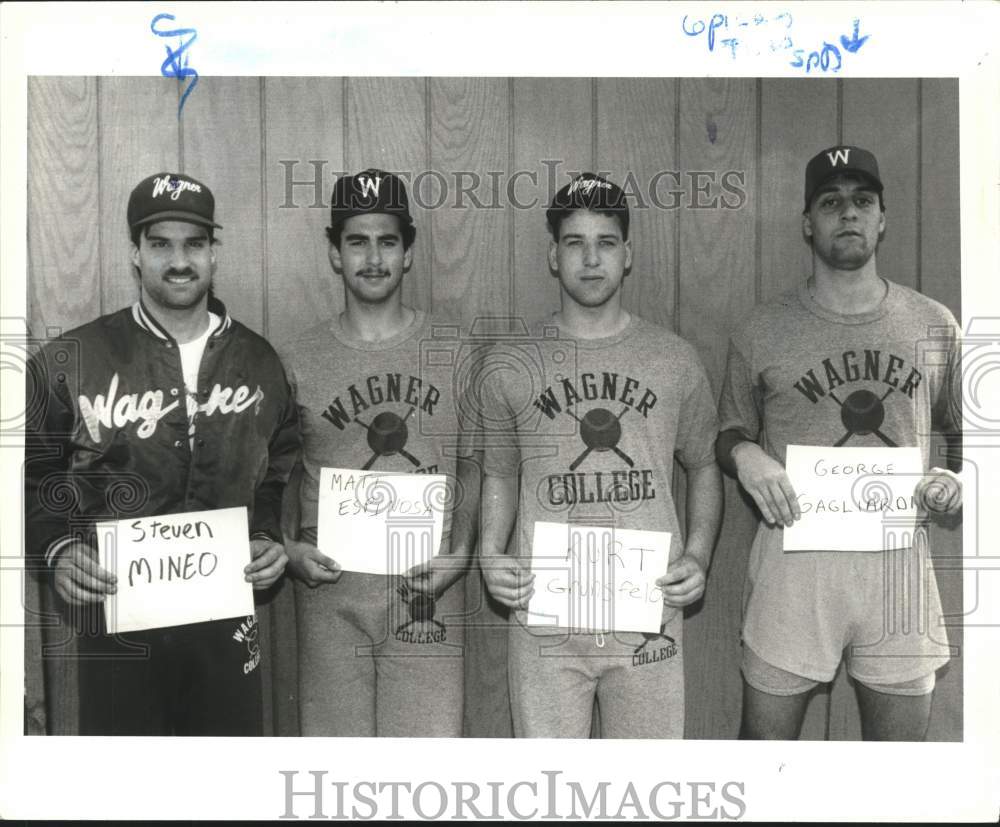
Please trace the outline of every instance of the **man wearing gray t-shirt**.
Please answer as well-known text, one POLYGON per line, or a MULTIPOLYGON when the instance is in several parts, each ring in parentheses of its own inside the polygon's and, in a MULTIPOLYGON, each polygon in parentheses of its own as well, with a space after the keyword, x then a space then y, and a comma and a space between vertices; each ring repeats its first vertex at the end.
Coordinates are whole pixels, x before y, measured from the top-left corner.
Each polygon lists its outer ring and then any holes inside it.
MULTIPOLYGON (((475 529, 478 470, 461 460, 453 368, 421 361, 421 342, 433 338, 430 314, 403 304, 401 287, 411 263, 415 235, 405 186, 399 177, 375 168, 336 181, 331 204, 331 226, 327 229, 329 260, 344 286, 345 308, 336 318, 305 331, 280 351, 295 391, 304 435, 299 538, 287 540, 290 573, 295 578, 299 655, 299 706, 302 734, 327 736, 460 737, 463 719, 463 597, 460 583, 475 529), (358 507, 389 508, 385 543, 351 551, 384 558, 396 542, 401 550, 436 545, 441 554, 399 576, 341 567, 348 549, 317 546, 320 515, 320 480, 323 467, 347 470, 347 489, 357 491, 377 473, 444 475, 447 492, 438 498, 434 484, 428 487, 423 506, 443 509, 440 538, 421 512, 410 518, 410 501, 398 505, 381 484, 355 500, 358 507)), ((353 513, 342 501, 339 514, 353 513)))
MULTIPOLYGON (((936 301, 877 276, 875 252, 886 223, 881 179, 875 156, 859 147, 837 146, 818 153, 806 166, 803 232, 812 248, 813 274, 796 289, 755 310, 732 338, 720 407, 719 462, 753 498, 763 517, 751 549, 744 596, 743 657, 744 696, 741 737, 751 739, 793 739, 798 736, 811 689, 832 680, 845 652, 848 673, 854 678, 865 740, 923 740, 927 730, 936 670, 948 660, 948 646, 929 629, 941 612, 925 527, 917 525, 910 548, 850 552, 826 550, 783 552, 783 529, 802 517, 798 497, 785 470, 786 446, 920 447, 924 469, 930 466, 930 427, 943 431, 951 444, 960 436, 957 393, 958 327, 951 313, 936 301), (938 336, 943 359, 921 359, 921 345, 938 336)), ((932 467, 915 487, 914 499, 926 512, 951 513, 961 508, 961 483, 953 471, 932 467)), ((960 443, 949 446, 948 465, 960 464, 960 443)))
POLYGON ((548 266, 559 279, 561 306, 517 352, 500 342, 481 368, 484 454, 482 570, 491 595, 513 611, 509 631, 508 666, 515 736, 588 738, 597 697, 602 737, 682 738, 684 721, 682 609, 701 598, 722 512, 721 476, 713 454, 717 415, 705 372, 693 348, 676 335, 623 309, 620 289, 633 258, 625 193, 612 182, 587 172, 560 189, 546 215, 551 235, 548 266), (600 529, 670 532, 670 551, 653 585, 629 588, 662 610, 656 631, 606 631, 623 584, 614 580, 615 562, 570 556, 572 526, 600 529), (568 625, 528 625, 526 610, 535 590, 552 593, 559 576, 567 578, 568 625), (682 533, 671 491, 675 457, 687 471, 686 531, 682 533), (534 530, 537 523, 565 524, 567 539, 533 549, 534 530), (518 525, 511 555, 505 553, 516 516, 518 525), (543 575, 536 585, 531 565, 534 556, 543 575))

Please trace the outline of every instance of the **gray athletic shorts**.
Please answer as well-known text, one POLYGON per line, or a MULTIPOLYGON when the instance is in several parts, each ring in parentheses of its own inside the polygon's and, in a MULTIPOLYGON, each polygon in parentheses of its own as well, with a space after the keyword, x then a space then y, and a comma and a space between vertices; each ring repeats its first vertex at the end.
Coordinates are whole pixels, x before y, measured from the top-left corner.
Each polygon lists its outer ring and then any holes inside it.
POLYGON ((786 690, 772 694, 792 694, 832 680, 843 658, 853 679, 884 692, 888 686, 904 687, 902 694, 922 694, 933 687, 933 673, 949 660, 949 648, 941 619, 942 612, 925 530, 915 532, 912 548, 878 552, 782 552, 782 529, 761 525, 752 545, 744 594, 744 673, 751 685, 768 692, 767 685, 786 690), (808 681, 793 682, 762 669, 746 653, 748 648, 770 667, 808 681))

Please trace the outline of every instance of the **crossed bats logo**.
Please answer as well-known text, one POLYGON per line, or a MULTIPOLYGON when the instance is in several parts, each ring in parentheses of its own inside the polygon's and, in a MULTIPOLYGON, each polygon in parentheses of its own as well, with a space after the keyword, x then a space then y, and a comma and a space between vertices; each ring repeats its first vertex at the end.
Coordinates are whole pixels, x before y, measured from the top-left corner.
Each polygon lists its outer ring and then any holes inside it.
POLYGON ((570 464, 569 469, 573 471, 594 451, 601 452, 612 451, 630 467, 634 467, 634 460, 618 446, 622 436, 621 418, 630 409, 627 405, 616 415, 604 408, 594 408, 586 412, 581 418, 567 407, 564 412, 578 422, 580 426, 579 433, 585 447, 579 456, 570 464))
POLYGON ((410 619, 400 625, 395 632, 397 636, 416 624, 431 623, 442 632, 446 631, 446 626, 435 618, 436 608, 436 599, 431 595, 413 592, 405 582, 397 586, 397 592, 408 607, 410 619))
POLYGON ((835 443, 833 447, 842 447, 851 437, 873 434, 889 447, 897 447, 897 443, 880 431, 885 418, 885 400, 894 390, 891 386, 880 399, 871 390, 863 389, 853 391, 843 402, 831 391, 829 395, 840 407, 841 420, 846 430, 845 434, 835 443))
POLYGON ((633 654, 638 654, 646 648, 651 641, 662 638, 672 645, 676 643, 675 639, 668 635, 661 633, 654 633, 642 632, 643 642, 633 650, 633 654))
POLYGON ((367 442, 373 453, 363 466, 361 470, 368 471, 380 457, 400 454, 416 467, 421 467, 421 461, 415 457, 405 449, 409 434, 406 422, 416 409, 411 405, 405 416, 401 417, 395 413, 388 411, 380 412, 371 423, 366 423, 357 416, 353 421, 366 429, 367 442))

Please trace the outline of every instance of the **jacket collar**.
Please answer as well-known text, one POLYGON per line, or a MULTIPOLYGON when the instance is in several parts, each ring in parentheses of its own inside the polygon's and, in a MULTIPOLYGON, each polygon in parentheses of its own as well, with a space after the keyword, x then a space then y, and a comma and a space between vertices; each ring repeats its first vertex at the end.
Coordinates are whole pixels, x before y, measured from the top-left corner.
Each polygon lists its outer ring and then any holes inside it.
MULTIPOLYGON (((140 299, 132 307, 132 315, 135 322, 143 329, 158 338, 172 341, 173 337, 162 327, 140 299)), ((232 325, 232 319, 223 303, 216 296, 209 295, 207 309, 218 316, 222 321, 213 332, 211 338, 216 338, 224 334, 232 325)))

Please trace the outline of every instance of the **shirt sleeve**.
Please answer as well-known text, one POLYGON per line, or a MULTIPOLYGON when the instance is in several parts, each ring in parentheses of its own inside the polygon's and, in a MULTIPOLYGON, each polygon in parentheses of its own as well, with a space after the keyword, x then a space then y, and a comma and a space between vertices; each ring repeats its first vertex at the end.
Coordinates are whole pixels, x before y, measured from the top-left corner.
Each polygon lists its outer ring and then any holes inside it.
POLYGON ((281 513, 283 493, 292 470, 300 454, 301 442, 298 414, 295 395, 278 358, 272 356, 276 373, 275 386, 280 395, 280 410, 277 424, 270 438, 268 448, 268 464, 265 476, 255 493, 253 519, 251 527, 251 536, 266 536, 275 541, 281 542, 281 513))
POLYGON ((730 340, 719 406, 719 431, 735 430, 741 433, 747 440, 757 441, 760 434, 762 403, 761 391, 756 377, 753 373, 751 360, 739 337, 734 337, 730 340))
POLYGON ((25 432, 25 475, 24 482, 25 550, 26 556, 50 565, 60 550, 75 539, 90 539, 76 537, 71 529, 71 519, 79 501, 79 495, 69 470, 72 448, 72 431, 75 417, 63 371, 54 371, 50 362, 50 350, 54 345, 34 355, 27 364, 25 388, 26 411, 25 432), (58 373, 64 376, 62 383, 54 377, 58 373))
POLYGON ((962 350, 961 333, 957 323, 952 317, 948 326, 942 330, 943 341, 937 351, 944 355, 942 368, 943 373, 936 398, 933 402, 932 415, 932 428, 943 434, 960 434, 962 429, 963 415, 962 382, 962 350))
POLYGON ((714 446, 718 433, 718 419, 716 407, 706 372, 692 348, 690 366, 687 380, 688 392, 683 402, 678 421, 678 433, 675 445, 675 453, 678 459, 685 468, 698 468, 715 462, 714 446))
POLYGON ((478 441, 483 453, 484 472, 493 476, 512 476, 517 474, 520 464, 517 414, 510 402, 504 377, 510 372, 508 363, 500 357, 496 350, 491 349, 484 354, 476 373, 479 378, 477 386, 469 389, 469 399, 475 400, 476 414, 480 423, 478 441))

